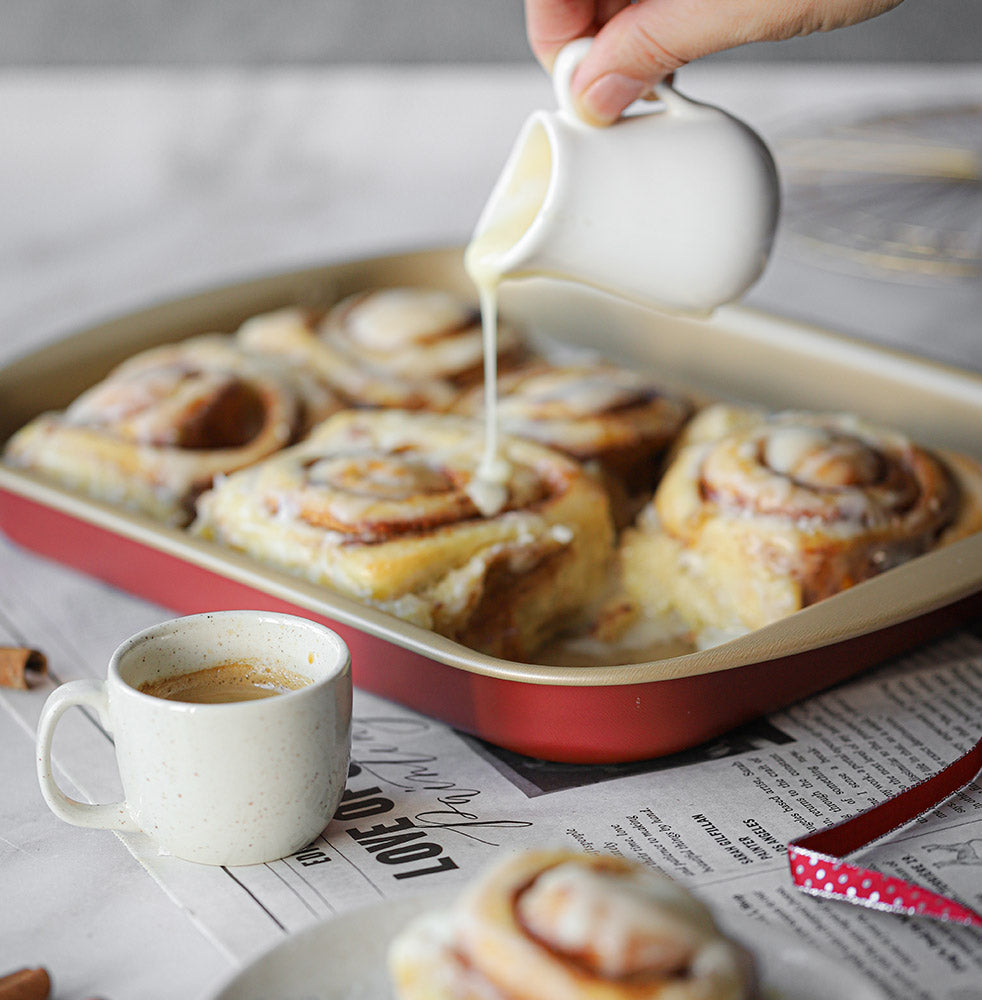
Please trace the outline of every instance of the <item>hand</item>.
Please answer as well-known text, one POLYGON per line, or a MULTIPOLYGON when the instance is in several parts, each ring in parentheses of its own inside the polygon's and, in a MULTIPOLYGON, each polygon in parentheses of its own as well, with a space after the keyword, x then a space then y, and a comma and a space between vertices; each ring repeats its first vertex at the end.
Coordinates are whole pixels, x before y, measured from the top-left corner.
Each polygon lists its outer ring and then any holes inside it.
POLYGON ((557 52, 568 42, 583 36, 596 36, 596 40, 571 81, 573 96, 584 119, 603 126, 615 120, 626 107, 682 65, 702 56, 753 41, 779 40, 854 24, 897 6, 899 0, 669 0, 526 0, 527 33, 533 52, 545 68, 550 69, 557 52))

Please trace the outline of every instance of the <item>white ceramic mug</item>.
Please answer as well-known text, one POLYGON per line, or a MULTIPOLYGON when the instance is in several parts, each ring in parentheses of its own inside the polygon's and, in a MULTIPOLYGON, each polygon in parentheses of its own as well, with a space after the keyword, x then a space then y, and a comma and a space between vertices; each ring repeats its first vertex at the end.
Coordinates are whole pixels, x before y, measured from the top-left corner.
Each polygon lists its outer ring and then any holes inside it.
POLYGON ((41 791, 54 814, 75 825, 146 833, 160 850, 188 860, 217 865, 247 865, 284 857, 306 846, 327 826, 343 794, 350 755, 352 690, 349 652, 343 641, 330 629, 300 617, 256 611, 228 611, 182 617, 148 628, 119 645, 109 663, 107 681, 85 679, 68 682, 51 693, 44 707, 38 728, 37 763, 41 791), (57 721, 72 706, 90 706, 113 737, 125 801, 88 805, 65 796, 52 775, 51 744, 57 721), (298 675, 307 684, 272 697, 215 704, 195 704, 158 697, 138 690, 142 684, 219 664, 247 661, 298 675))
POLYGON ((593 127, 578 117, 570 96, 569 81, 592 41, 582 38, 563 48, 556 61, 553 77, 559 110, 534 112, 523 127, 478 222, 467 256, 467 268, 479 286, 505 278, 548 275, 592 285, 629 299, 680 311, 705 313, 740 296, 761 274, 770 250, 778 218, 779 190, 774 160, 756 132, 718 108, 688 100, 666 84, 655 88, 659 103, 626 114, 609 127, 593 127))

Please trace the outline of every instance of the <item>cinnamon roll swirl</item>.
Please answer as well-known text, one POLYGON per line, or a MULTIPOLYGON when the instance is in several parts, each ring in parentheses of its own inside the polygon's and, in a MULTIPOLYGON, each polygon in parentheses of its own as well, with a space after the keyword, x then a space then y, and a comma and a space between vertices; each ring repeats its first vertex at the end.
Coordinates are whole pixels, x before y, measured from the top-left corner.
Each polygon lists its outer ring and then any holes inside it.
POLYGON ((37 472, 81 493, 133 509, 176 525, 186 525, 192 519, 194 498, 218 475, 248 465, 295 441, 315 422, 340 408, 337 397, 308 374, 280 363, 246 356, 228 335, 213 334, 141 352, 116 367, 105 379, 79 396, 64 412, 44 413, 18 432, 7 445, 5 461, 37 472))
MULTIPOLYGON (((652 493, 665 448, 674 441, 691 411, 691 403, 659 386, 654 379, 642 372, 601 363, 558 365, 538 361, 502 375, 498 381, 498 422, 502 431, 541 442, 576 458, 598 474, 610 494, 617 527, 628 525, 652 493)), ((483 408, 483 388, 476 388, 461 398, 456 411, 479 417, 483 408)))
POLYGON ((533 443, 505 438, 501 450, 511 469, 504 508, 495 516, 483 516, 472 494, 484 436, 479 424, 449 415, 390 410, 384 411, 346 411, 326 420, 302 443, 260 464, 227 477, 199 501, 194 531, 276 566, 491 654, 525 660, 576 613, 601 583, 612 551, 612 530, 606 498, 599 486, 569 459, 533 443))
POLYGON ((940 545, 982 529, 982 470, 969 458, 923 449, 904 436, 844 414, 786 413, 771 414, 721 405, 704 410, 685 431, 683 444, 636 527, 625 533, 620 556, 626 589, 648 614, 677 611, 705 645, 762 626, 838 592, 940 545))
MULTIPOLYGON (((399 287, 365 291, 346 298, 323 315, 291 307, 249 319, 239 330, 239 340, 247 350, 286 354, 311 366, 337 390, 351 406, 447 410, 460 391, 478 382, 483 374, 483 342, 479 312, 469 304, 442 290, 399 287)), ((503 322, 498 330, 498 363, 505 370, 525 355, 525 347, 515 328, 503 322)))
POLYGON ((389 967, 399 1000, 677 1000, 743 1000, 753 995, 755 977, 749 955, 721 933, 707 908, 680 885, 652 870, 614 856, 590 855, 560 850, 525 852, 495 866, 467 890, 449 911, 423 915, 404 929, 390 947, 389 967))

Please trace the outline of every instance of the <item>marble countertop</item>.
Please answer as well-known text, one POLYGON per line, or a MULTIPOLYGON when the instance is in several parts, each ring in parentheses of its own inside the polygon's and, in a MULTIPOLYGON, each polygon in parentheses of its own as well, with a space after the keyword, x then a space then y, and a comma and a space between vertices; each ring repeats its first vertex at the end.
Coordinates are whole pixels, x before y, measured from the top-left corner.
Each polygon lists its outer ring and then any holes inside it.
MULTIPOLYGON (((349 257, 465 243, 520 124, 531 110, 553 104, 549 83, 535 67, 444 67, 255 71, 8 71, 0 75, 0 234, 0 363, 109 316, 220 283, 349 257)), ((0 971, 42 963, 54 972, 57 997, 143 998, 203 995, 230 971, 230 961, 201 936, 191 915, 177 908, 113 835, 65 827, 46 810, 34 778, 32 732, 0 704, 0 749, 6 772, 0 806, 0 971)), ((747 298, 751 305, 982 372, 982 277, 947 279, 859 271, 804 251, 782 233, 764 278, 747 298)), ((936 104, 982 102, 982 66, 690 66, 679 75, 678 86, 695 98, 721 104, 775 142, 787 131, 842 116, 936 104)), ((86 618, 86 592, 102 587, 0 541, 3 574, 19 583, 2 591, 0 645, 23 640, 42 603, 66 650, 84 630, 84 655, 106 659, 120 638, 160 618, 161 610, 122 594, 114 595, 111 621, 86 618)))

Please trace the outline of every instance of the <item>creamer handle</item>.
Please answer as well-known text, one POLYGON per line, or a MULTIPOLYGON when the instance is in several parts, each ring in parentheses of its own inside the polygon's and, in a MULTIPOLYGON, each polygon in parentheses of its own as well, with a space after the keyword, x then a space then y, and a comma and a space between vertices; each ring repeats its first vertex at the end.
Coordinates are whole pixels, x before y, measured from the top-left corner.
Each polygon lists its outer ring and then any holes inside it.
MULTIPOLYGON (((552 73, 553 86, 559 109, 564 115, 582 125, 590 127, 580 116, 572 99, 570 87, 573 74, 591 47, 593 40, 590 36, 574 40, 562 48, 556 58, 552 73)), ((706 106, 691 100, 677 92, 666 80, 653 87, 655 95, 662 104, 659 109, 649 108, 651 112, 674 115, 684 114, 706 106)))
POLYGON ((560 50, 553 65, 552 80, 557 103, 561 112, 582 124, 586 124, 580 117, 574 105, 570 91, 571 79, 576 69, 591 47, 593 39, 585 36, 568 43, 560 50))

